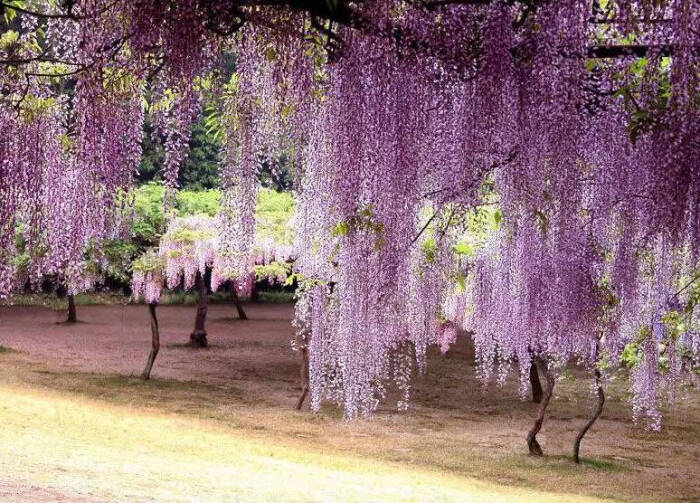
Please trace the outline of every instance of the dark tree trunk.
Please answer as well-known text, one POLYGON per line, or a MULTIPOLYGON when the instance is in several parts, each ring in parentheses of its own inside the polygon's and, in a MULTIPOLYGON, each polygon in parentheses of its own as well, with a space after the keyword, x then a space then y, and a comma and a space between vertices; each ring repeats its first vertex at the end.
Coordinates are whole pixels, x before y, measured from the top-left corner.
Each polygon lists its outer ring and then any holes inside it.
POLYGON ((532 361, 530 368, 529 377, 531 386, 532 396, 532 401, 535 403, 540 403, 542 399, 543 392, 541 384, 539 378, 536 364, 532 361))
POLYGON ((190 335, 190 344, 195 347, 208 347, 207 334, 205 324, 208 307, 208 294, 205 280, 203 276, 200 272, 197 272, 196 277, 196 284, 199 295, 197 310, 195 320, 194 330, 190 335))
POLYGON ((253 302, 259 302, 259 293, 256 287, 255 281, 253 281, 251 288, 251 293, 250 300, 253 302))
POLYGON ((297 410, 301 410, 301 409, 309 391, 309 365, 308 348, 305 342, 302 342, 300 349, 302 359, 302 363, 300 369, 300 374, 302 391, 297 403, 296 408, 297 410))
POLYGON ((593 415, 579 432, 574 443, 573 454, 575 463, 580 463, 579 453, 580 449, 580 443, 587 432, 599 417, 603 410, 605 399, 604 391, 603 391, 600 371, 596 368, 594 373, 595 379, 595 384, 597 388, 597 401, 596 408, 593 415))
POLYGON ((73 293, 67 295, 68 307, 68 313, 66 321, 68 323, 73 323, 77 322, 77 318, 76 307, 73 293))
POLYGON ((157 304, 153 303, 149 303, 148 307, 149 309, 152 338, 152 347, 147 362, 146 366, 141 376, 142 379, 147 380, 150 378, 150 374, 156 357, 159 351, 160 344, 159 343, 159 331, 156 313, 156 308, 157 304))
POLYGON ((239 319, 243 320, 247 320, 248 318, 240 302, 240 301, 235 283, 232 288, 233 300, 234 304, 237 310, 239 319))
POLYGON ((546 409, 552 396, 555 380, 553 375, 549 370, 546 362, 538 356, 534 356, 534 361, 539 374, 540 378, 544 378, 546 384, 540 404, 537 417, 532 427, 527 436, 527 444, 531 455, 542 456, 543 452, 536 438, 542 426, 546 409))

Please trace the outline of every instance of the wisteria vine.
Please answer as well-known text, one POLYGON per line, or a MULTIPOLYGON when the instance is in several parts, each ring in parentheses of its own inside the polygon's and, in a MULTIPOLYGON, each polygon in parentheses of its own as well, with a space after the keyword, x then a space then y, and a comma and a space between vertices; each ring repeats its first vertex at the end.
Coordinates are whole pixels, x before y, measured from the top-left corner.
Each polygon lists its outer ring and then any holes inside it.
POLYGON ((0 108, 0 254, 0 294, 7 295, 13 279, 12 241, 16 222, 25 222, 29 247, 49 246, 48 261, 37 269, 49 271, 60 262, 79 263, 81 248, 115 232, 115 211, 138 163, 144 98, 158 110, 159 131, 166 137, 165 180, 172 189, 186 149, 189 127, 200 109, 198 93, 222 50, 234 49, 239 64, 221 115, 225 136, 222 172, 223 205, 217 220, 216 245, 171 258, 162 272, 135 273, 135 291, 157 301, 160 282, 211 265, 215 285, 248 269, 253 245, 257 166, 286 149, 298 165, 297 272, 302 286, 297 323, 309 341, 312 409, 328 398, 340 403, 347 418, 371 414, 395 383, 406 406, 413 367, 423 371, 427 346, 437 343, 445 349, 461 327, 472 331, 481 379, 487 380, 517 364, 523 383, 533 357, 547 361, 552 369, 573 359, 595 368, 620 366, 630 348, 635 352, 633 414, 658 429, 660 389, 671 389, 698 368, 696 289, 700 235, 699 10, 693 0, 520 2, 508 0, 449 2, 267 2, 263 5, 197 0, 178 2, 80 0, 63 7, 47 4, 38 12, 1 7, 13 18, 0 46, 2 101, 0 108), (456 249, 467 226, 469 208, 498 204, 502 215, 501 227, 475 259, 465 262, 456 249), (73 198, 61 205, 77 232, 53 229, 60 218, 46 203, 59 185, 73 198))

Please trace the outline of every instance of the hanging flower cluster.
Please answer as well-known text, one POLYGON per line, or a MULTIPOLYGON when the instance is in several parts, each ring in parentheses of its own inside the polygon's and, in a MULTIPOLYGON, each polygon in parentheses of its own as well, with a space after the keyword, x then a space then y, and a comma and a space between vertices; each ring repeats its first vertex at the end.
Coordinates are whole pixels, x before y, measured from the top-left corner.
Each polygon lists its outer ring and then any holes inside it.
POLYGON ((222 261, 218 260, 217 252, 220 248, 219 241, 218 222, 207 214, 173 218, 170 222, 168 228, 161 238, 159 248, 149 250, 136 260, 133 265, 132 290, 134 299, 144 297, 148 303, 156 303, 164 286, 172 290, 181 286, 186 290, 193 288, 198 274, 204 279, 207 270, 211 270, 210 288, 215 292, 224 283, 230 280, 241 296, 247 296, 251 294, 256 275, 261 279, 266 278, 282 282, 286 280, 289 270, 285 263, 293 259, 293 254, 289 254, 289 246, 282 244, 277 250, 269 238, 263 240, 261 248, 253 247, 246 261, 246 265, 242 273, 235 274, 226 269, 221 269, 222 261))
MULTIPOLYGON (((30 260, 29 266, 30 279, 36 280, 43 274, 56 275, 71 293, 90 288, 95 278, 94 262, 100 258, 102 240, 123 230, 119 228, 125 214, 123 193, 130 188, 141 157, 142 112, 141 97, 143 84, 117 54, 120 40, 126 29, 119 19, 103 15, 102 2, 84 1, 74 3, 72 15, 47 17, 22 15, 19 23, 21 30, 8 32, 10 44, 2 47, 11 61, 0 76, 4 92, 0 107, 7 148, 3 153, 5 196, 2 201, 3 252, 1 271, 7 273, 14 247, 9 245, 15 234, 15 228, 21 224, 23 245, 30 260), (12 64, 15 58, 23 63, 12 64)), ((4 275, 0 295, 6 295, 11 284, 4 275)), ((11 17, 19 14, 10 10, 11 17)))
MULTIPOLYGON (((75 177, 62 182, 84 203, 79 236, 51 236, 54 257, 78 256, 78 246, 114 232, 115 195, 130 184, 138 154, 144 93, 163 105, 158 126, 166 138, 166 182, 174 189, 178 166, 185 156, 189 126, 198 112, 197 88, 224 46, 232 44, 238 56, 237 76, 226 88, 222 212, 217 216, 214 247, 184 251, 174 244, 170 278, 188 277, 211 261, 216 282, 243 275, 253 267, 257 166, 288 150, 298 168, 297 269, 305 287, 299 323, 309 335, 312 405, 316 410, 325 397, 341 403, 348 419, 373 412, 394 381, 406 402, 413 365, 423 369, 428 344, 448 345, 460 325, 473 328, 481 376, 486 379, 518 362, 522 377, 533 354, 561 364, 574 357, 591 365, 622 361, 624 350, 635 344, 638 351, 633 383, 635 416, 647 415, 658 428, 658 390, 677 381, 698 353, 693 297, 700 239, 700 202, 699 11, 692 0, 515 2, 509 0, 407 3, 391 0, 298 4, 242 5, 237 2, 80 0, 63 6, 43 5, 41 15, 19 14, 22 30, 3 38, 0 55, 9 62, 0 76, 2 87, 0 157, 0 228, 4 245, 19 218, 28 223, 29 242, 39 245, 48 212, 42 202, 62 165, 75 177), (464 223, 464 209, 495 200, 503 211, 503 226, 474 263, 471 316, 464 315, 466 293, 453 290, 467 275, 455 249, 464 223), (55 79, 74 79, 74 92, 56 91, 55 79), (662 380, 657 369, 665 364, 671 369, 662 380), (679 313, 691 319, 668 321, 679 313)), ((0 295, 12 277, 12 256, 3 248, 0 264, 0 295)))
MULTIPOLYGON (((700 126, 698 63, 684 56, 693 43, 686 29, 700 19, 688 2, 674 2, 654 8, 629 2, 632 8, 598 13, 598 22, 586 31, 584 19, 590 12, 580 2, 562 2, 539 9, 533 21, 543 28, 518 48, 529 53, 527 67, 512 63, 503 89, 520 88, 519 108, 511 108, 511 134, 519 152, 513 165, 498 168, 493 178, 505 216, 504 226, 478 260, 472 296, 474 315, 466 327, 474 331, 480 375, 487 380, 498 367, 502 378, 511 364, 518 361, 524 391, 531 357, 538 355, 560 365, 574 358, 588 365, 614 367, 624 363, 623 350, 633 345, 640 352, 632 378, 634 419, 646 416, 652 429, 660 428, 660 387, 677 387, 683 374, 693 370, 697 357, 689 336, 679 337, 678 323, 665 323, 664 318, 690 304, 689 292, 678 293, 685 283, 697 279, 700 170, 697 137, 700 126), (594 36, 621 43, 624 37, 637 37, 649 44, 675 43, 673 57, 650 50, 643 61, 630 48, 629 57, 612 61, 605 58, 573 59, 569 55, 588 51, 594 36), (646 27, 662 17, 674 20, 662 31, 646 27), (675 362, 676 369, 662 372, 660 357, 675 362)), ((680 333, 693 334, 692 320, 687 319, 680 333)))
POLYGON ((159 302, 164 280, 164 270, 165 266, 163 258, 155 249, 149 249, 132 263, 132 280, 131 284, 132 292, 132 297, 135 299, 144 298, 147 303, 154 304, 159 302))
POLYGON ((322 96, 308 104, 302 155, 304 164, 298 224, 299 273, 311 280, 299 326, 310 333, 312 406, 317 409, 324 397, 340 402, 348 418, 372 412, 386 392, 384 382, 393 380, 406 393, 412 360, 422 369, 427 344, 447 345, 459 325, 474 331, 481 377, 488 380, 498 367, 502 379, 512 363, 517 361, 524 386, 533 355, 561 364, 574 359, 594 366, 604 362, 622 363, 622 350, 638 339, 645 326, 656 326, 656 342, 640 343, 641 361, 634 374, 635 415, 647 414, 656 428, 659 346, 675 357, 693 350, 692 346, 674 347, 661 320, 674 303, 688 304, 673 293, 696 273, 700 177, 698 151, 698 80, 697 33, 688 28, 699 20, 689 2, 669 2, 654 8, 639 3, 625 12, 612 4, 592 22, 589 2, 570 1, 547 4, 528 12, 502 1, 479 7, 457 6, 441 10, 439 22, 407 7, 398 14, 383 2, 372 2, 372 20, 383 19, 393 38, 338 28, 339 49, 315 73, 310 94, 322 96), (475 281, 469 292, 474 316, 465 317, 466 295, 452 293, 455 259, 448 235, 435 240, 436 250, 426 254, 421 217, 428 206, 443 217, 451 206, 480 205, 485 176, 504 213, 504 226, 477 261, 475 281), (412 58, 416 33, 422 41, 440 39, 440 51, 426 42, 419 60, 412 58), (648 29, 643 17, 673 19, 664 29, 648 29), (609 56, 639 32, 641 44, 622 51, 620 59, 609 56), (456 56, 450 42, 465 47, 475 44, 481 49, 456 56), (483 34, 482 40, 467 42, 466 26, 483 34), (672 44, 674 54, 657 53, 650 47, 672 44), (610 46, 596 45, 604 38, 610 46))

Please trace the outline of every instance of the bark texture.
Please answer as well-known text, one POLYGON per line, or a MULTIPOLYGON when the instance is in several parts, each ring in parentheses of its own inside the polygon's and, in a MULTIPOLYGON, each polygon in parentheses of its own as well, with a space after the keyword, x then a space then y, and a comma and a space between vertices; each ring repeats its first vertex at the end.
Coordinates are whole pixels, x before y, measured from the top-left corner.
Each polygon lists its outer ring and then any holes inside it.
POLYGON ((150 378, 151 371, 156 357, 159 351, 160 344, 159 341, 159 333, 158 322, 156 314, 156 304, 150 302, 148 306, 149 310, 152 338, 152 347, 147 362, 146 366, 141 376, 142 379, 147 380, 150 378))
POLYGON ((296 409, 300 411, 309 391, 309 366, 308 347, 305 341, 300 346, 300 350, 302 361, 300 368, 300 375, 302 392, 297 402, 296 409))
POLYGON ((198 291, 199 297, 193 332, 190 335, 190 344, 195 347, 207 347, 208 345, 206 328, 205 327, 206 318, 208 307, 208 294, 205 280, 203 275, 198 271, 195 278, 196 286, 198 291))
POLYGON ((581 441, 587 432, 600 416, 603 410, 605 399, 604 391, 603 391, 600 371, 596 368, 594 373, 596 389, 597 399, 596 407, 593 415, 587 422, 579 432, 575 440, 573 450, 573 456, 575 463, 579 464, 580 462, 579 454, 581 441))
POLYGON ((527 442, 530 455, 542 456, 543 452, 536 438, 542 427, 546 410, 552 395, 555 382, 553 374, 549 371, 547 363, 539 356, 535 356, 534 360, 540 379, 543 379, 546 384, 538 411, 537 417, 527 436, 527 442))
POLYGON ((68 308, 68 312, 66 322, 69 323, 73 323, 77 322, 77 315, 75 301, 73 294, 67 294, 68 308))
POLYGON ((542 399, 543 394, 543 390, 539 379, 537 367, 533 360, 530 367, 529 377, 531 386, 532 396, 532 401, 535 403, 540 403, 542 399))
POLYGON ((239 319, 243 320, 247 320, 248 318, 240 302, 240 300, 238 294, 237 289, 234 284, 232 289, 233 299, 234 304, 238 313, 239 319))

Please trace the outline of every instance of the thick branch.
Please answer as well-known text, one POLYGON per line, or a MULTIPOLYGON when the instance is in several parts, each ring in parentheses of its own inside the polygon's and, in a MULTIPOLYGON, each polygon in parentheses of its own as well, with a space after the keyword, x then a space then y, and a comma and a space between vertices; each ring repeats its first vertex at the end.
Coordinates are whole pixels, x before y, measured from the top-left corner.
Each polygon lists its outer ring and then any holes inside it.
POLYGON ((655 51, 662 56, 669 56, 672 52, 672 45, 656 45, 652 46, 646 45, 633 45, 600 45, 589 47, 587 57, 592 58, 607 59, 614 58, 635 56, 641 58, 646 57, 647 53, 651 51, 655 51))
POLYGON ((248 319, 247 315, 243 308, 241 304, 235 283, 232 287, 232 291, 233 301, 237 311, 240 320, 244 320, 248 319))
POLYGON ((47 13, 36 11, 34 11, 0 1, 0 13, 6 9, 10 9, 23 14, 43 19, 58 19, 81 20, 93 18, 98 16, 106 12, 122 0, 115 0, 115 1, 107 5, 102 9, 93 13, 82 15, 75 14, 70 11, 66 13, 47 13))
POLYGON ((207 334, 205 324, 208 307, 208 293, 204 275, 197 270, 195 281, 199 296, 198 304, 196 313, 194 329, 190 336, 190 344, 195 347, 208 347, 207 334))
POLYGON ((309 391, 309 369, 308 340, 310 334, 306 334, 300 338, 299 349, 301 355, 300 378, 302 391, 298 399, 296 406, 296 410, 301 410, 301 409, 309 391))
POLYGON ((531 386, 532 396, 532 401, 535 403, 541 403, 543 395, 543 391, 542 386, 540 382, 537 367, 533 361, 530 366, 529 377, 531 386))

